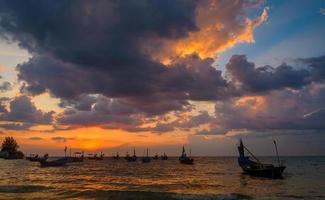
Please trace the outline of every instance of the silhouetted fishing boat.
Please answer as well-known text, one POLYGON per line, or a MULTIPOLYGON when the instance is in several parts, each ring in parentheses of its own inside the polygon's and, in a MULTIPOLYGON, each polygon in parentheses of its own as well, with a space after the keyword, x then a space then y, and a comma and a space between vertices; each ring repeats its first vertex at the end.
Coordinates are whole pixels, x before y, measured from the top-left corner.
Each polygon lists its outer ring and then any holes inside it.
POLYGON ((118 160, 119 158, 119 153, 117 151, 116 155, 111 156, 113 157, 113 159, 118 160))
POLYGON ((66 165, 68 161, 66 157, 53 160, 48 160, 48 154, 45 154, 44 157, 44 159, 40 159, 39 162, 42 168, 43 167, 55 167, 64 166, 66 165))
POLYGON ((67 157, 68 162, 83 162, 84 158, 84 152, 74 152, 74 157, 67 157))
POLYGON ((101 152, 100 156, 95 158, 95 160, 103 160, 104 158, 104 154, 101 152))
POLYGON ((164 152, 162 156, 161 155, 161 160, 168 160, 168 158, 166 154, 164 152))
POLYGON ((88 155, 87 159, 92 160, 96 160, 97 156, 97 154, 88 154, 88 155))
POLYGON ((182 153, 180 157, 179 158, 180 163, 183 164, 193 164, 194 160, 195 159, 191 158, 191 152, 189 157, 188 155, 187 157, 185 150, 184 146, 183 145, 182 153))
POLYGON ((134 147, 133 156, 129 156, 127 159, 128 162, 135 162, 137 159, 137 157, 135 153, 135 149, 134 147))
POLYGON ((240 143, 238 147, 239 155, 238 162, 240 166, 244 172, 254 176, 264 177, 271 178, 282 178, 282 174, 284 170, 286 167, 281 164, 279 159, 276 142, 274 141, 275 146, 278 160, 278 166, 274 166, 273 164, 267 164, 261 163, 259 159, 254 156, 243 144, 242 140, 240 138, 240 143), (253 161, 247 156, 245 156, 245 150, 250 154, 255 161, 253 161))
POLYGON ((154 157, 152 159, 154 160, 158 160, 159 158, 158 154, 156 153, 154 157))
POLYGON ((98 154, 88 154, 88 159, 91 160, 103 160, 104 159, 104 155, 101 151, 101 153, 99 157, 98 154))
POLYGON ((147 157, 142 157, 142 163, 148 163, 152 160, 151 159, 148 155, 148 149, 147 147, 146 156, 147 157))
POLYGON ((124 158, 125 160, 129 160, 130 156, 128 152, 126 152, 126 156, 124 158))
POLYGON ((27 155, 26 160, 28 160, 32 162, 39 162, 41 160, 46 159, 43 157, 39 157, 39 155, 38 154, 34 155, 36 154, 30 154, 30 156, 28 156, 27 155))

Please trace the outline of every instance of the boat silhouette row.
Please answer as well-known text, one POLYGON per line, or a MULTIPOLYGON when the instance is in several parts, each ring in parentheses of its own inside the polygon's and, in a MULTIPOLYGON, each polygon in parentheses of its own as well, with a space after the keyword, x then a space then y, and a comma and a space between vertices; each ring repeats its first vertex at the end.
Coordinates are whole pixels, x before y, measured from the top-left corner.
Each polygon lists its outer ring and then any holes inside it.
MULTIPOLYGON (((89 153, 87 157, 84 156, 84 152, 74 152, 74 156, 72 156, 71 150, 70 148, 70 153, 68 156, 66 152, 67 151, 67 147, 66 146, 64 150, 65 152, 65 156, 61 158, 53 159, 50 160, 48 154, 43 155, 45 156, 40 156, 36 154, 30 154, 30 156, 27 156, 26 159, 32 162, 39 162, 41 167, 47 167, 64 166, 69 163, 78 162, 83 162, 85 158, 89 159, 90 160, 104 160, 104 155, 101 151, 100 155, 96 154, 90 154, 89 153)), ((146 154, 142 157, 141 158, 142 163, 148 163, 152 161, 150 160, 168 160, 168 157, 166 153, 164 153, 159 157, 158 153, 155 156, 151 157, 149 155, 149 150, 147 147, 146 152, 146 154)), ((180 163, 183 164, 193 164, 194 160, 192 157, 186 155, 184 146, 183 149, 181 156, 179 158, 180 163)), ((138 159, 135 152, 135 147, 133 150, 133 154, 132 156, 127 152, 125 157, 123 158, 128 162, 136 162, 138 159)), ((120 159, 120 158, 118 151, 115 155, 112 155, 112 159, 116 160, 120 159)))
MULTIPOLYGON (((276 165, 263 163, 244 145, 242 140, 240 138, 239 144, 237 148, 239 153, 238 162, 239 165, 243 171, 243 173, 248 174, 254 176, 270 178, 275 179, 282 178, 283 171, 286 169, 286 166, 281 162, 279 157, 278 152, 276 141, 274 142, 278 164, 276 165), (251 155, 246 157, 245 153, 246 152, 251 155)), ((67 147, 65 147, 65 157, 49 160, 48 154, 43 155, 45 156, 40 157, 37 155, 32 154, 28 157, 25 158, 33 162, 39 162, 41 167, 53 167, 64 166, 69 163, 78 162, 83 162, 85 158, 84 156, 84 152, 75 152, 73 157, 71 154, 71 148, 69 156, 66 155, 67 147)), ((149 163, 153 160, 168 160, 168 156, 164 152, 159 158, 158 154, 152 157, 149 156, 149 149, 147 148, 144 153, 144 156, 141 157, 141 163, 149 163)), ((178 160, 180 164, 190 165, 194 165, 194 159, 191 155, 191 149, 189 155, 187 155, 184 145, 182 148, 182 153, 178 160)), ((138 159, 134 147, 133 151, 133 155, 131 155, 127 152, 124 158, 127 162, 136 162, 138 159)), ((94 154, 88 154, 87 159, 92 160, 104 160, 104 155, 101 151, 100 155, 94 154)), ((116 160, 120 159, 118 151, 115 155, 111 155, 113 159, 116 160)))

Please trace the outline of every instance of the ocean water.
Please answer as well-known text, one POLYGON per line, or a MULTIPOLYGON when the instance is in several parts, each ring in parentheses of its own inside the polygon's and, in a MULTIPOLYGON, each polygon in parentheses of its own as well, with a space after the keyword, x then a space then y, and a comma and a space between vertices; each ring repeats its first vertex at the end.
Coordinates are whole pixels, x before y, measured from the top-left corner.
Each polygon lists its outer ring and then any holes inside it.
MULTIPOLYGON (((183 165, 179 163, 177 158, 170 158, 166 161, 156 160, 143 164, 140 160, 135 163, 127 162, 123 159, 117 160, 106 158, 102 161, 86 160, 82 163, 72 163, 65 167, 40 168, 38 163, 30 162, 26 160, 6 160, 0 159, 0 199, 186 199, 235 199, 325 199, 325 157, 285 157, 280 159, 286 160, 286 168, 283 179, 277 180, 253 177, 243 174, 238 166, 236 157, 195 157, 195 165, 183 165)), ((275 163, 277 159, 270 157, 266 157, 261 160, 275 163)))

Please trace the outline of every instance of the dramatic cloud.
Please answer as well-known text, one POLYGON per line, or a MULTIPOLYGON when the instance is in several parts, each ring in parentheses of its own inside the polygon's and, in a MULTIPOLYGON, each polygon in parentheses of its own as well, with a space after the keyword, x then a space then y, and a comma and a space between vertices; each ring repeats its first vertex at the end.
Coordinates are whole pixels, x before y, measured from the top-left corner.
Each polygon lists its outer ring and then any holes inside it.
POLYGON ((267 8, 264 8, 260 15, 253 19, 249 19, 246 14, 245 9, 261 4, 261 1, 222 1, 200 0, 197 9, 197 21, 200 31, 190 32, 188 37, 182 38, 176 41, 169 42, 167 51, 170 55, 170 57, 175 57, 175 55, 183 55, 197 53, 202 57, 213 57, 217 54, 233 46, 238 43, 245 42, 249 43, 254 42, 253 30, 267 20, 267 8))
POLYGON ((0 92, 4 92, 12 89, 11 83, 7 81, 3 81, 5 82, 0 83, 0 92))
POLYGON ((313 84, 298 91, 294 90, 286 89, 272 92, 264 96, 255 96, 239 98, 223 102, 216 103, 215 110, 215 117, 210 130, 204 130, 205 134, 225 133, 229 130, 253 130, 263 132, 273 130, 316 130, 321 132, 325 132, 325 126, 324 122, 325 116, 325 84, 313 84))
MULTIPOLYGON (((34 56, 29 61, 18 66, 19 79, 27 83, 22 89, 33 94, 38 94, 47 91, 55 96, 66 100, 79 99, 81 95, 94 94, 101 94, 109 97, 128 98, 138 102, 143 101, 143 96, 147 97, 150 101, 164 97, 181 104, 186 104, 186 100, 217 99, 224 98, 224 93, 228 90, 227 85, 220 75, 222 73, 210 66, 213 62, 212 58, 202 59, 196 55, 197 65, 210 64, 205 67, 197 66, 191 67, 192 59, 184 59, 179 63, 175 63, 174 59, 187 54, 199 55, 206 54, 204 49, 200 48, 188 51, 188 40, 195 40, 197 34, 208 32, 209 38, 214 38, 213 42, 209 43, 209 52, 218 53, 217 49, 239 42, 251 42, 253 29, 264 21, 266 17, 266 12, 252 21, 246 15, 246 9, 250 8, 252 1, 241 1, 227 2, 228 7, 221 1, 208 1, 176 0, 158 1, 144 0, 140 2, 128 1, 78 1, 78 3, 70 1, 57 2, 49 1, 23 3, 12 1, 1 1, 0 16, 0 27, 2 36, 18 42, 20 46, 28 50, 34 56), (166 48, 176 49, 177 53, 170 58, 170 65, 164 65, 158 57, 165 57, 166 48), (248 34, 248 40, 242 37, 248 34), (157 55, 160 51, 164 55, 157 55)), ((206 46, 206 35, 194 43, 206 46)), ((167 110, 175 107, 167 106, 167 110)))
POLYGON ((233 55, 226 66, 227 72, 235 83, 237 83, 241 89, 241 90, 255 93, 260 92, 269 92, 267 91, 282 89, 287 88, 298 89, 313 82, 317 82, 325 80, 325 72, 324 68, 325 64, 325 56, 315 58, 301 59, 296 60, 304 65, 300 70, 299 68, 290 66, 285 63, 277 67, 268 66, 258 67, 256 68, 254 63, 247 61, 246 55, 233 55))
MULTIPOLYGON (((286 64, 276 67, 267 66, 257 67, 242 55, 234 55, 226 66, 227 79, 214 65, 216 55, 240 42, 254 42, 253 30, 267 20, 267 10, 260 1, 212 1, 178 0, 106 1, 102 0, 90 1, 55 1, 23 2, 12 0, 8 1, 2 0, 0 4, 0 32, 2 37, 18 43, 20 47, 28 50, 32 56, 29 60, 17 66, 18 78, 22 83, 21 92, 36 95, 46 92, 60 99, 64 111, 55 117, 55 124, 69 127, 98 126, 105 128, 118 128, 130 131, 141 131, 164 132, 180 129, 186 130, 204 125, 215 130, 225 130, 244 127, 257 128, 244 123, 239 119, 245 119, 244 113, 251 111, 245 107, 236 107, 236 101, 252 95, 266 95, 261 97, 266 102, 278 91, 287 94, 310 88, 312 84, 321 83, 324 79, 324 57, 297 60, 303 67, 290 66, 286 64), (178 119, 177 112, 190 112, 194 107, 192 101, 217 101, 218 106, 221 102, 220 112, 226 112, 221 116, 210 116, 206 111, 185 119, 178 119), (227 113, 229 109, 237 119, 235 125, 227 113), (168 114, 174 115, 175 119, 158 121, 168 114), (255 10, 254 18, 250 11, 255 10), (211 125, 217 121, 219 125, 211 125)), ((37 124, 48 124, 52 122, 52 113, 45 113, 36 109, 34 105, 18 97, 10 103, 10 111, 3 110, 2 119, 7 121, 37 124)), ((275 127, 275 123, 270 125, 265 122, 258 126, 275 127)), ((319 116, 324 111, 318 110, 319 116)), ((264 111, 270 113, 272 109, 264 111)))
POLYGON ((15 122, 15 123, 16 124, 7 125, 9 126, 19 128, 23 128, 27 126, 31 126, 33 124, 50 124, 52 121, 52 116, 54 112, 49 112, 45 113, 35 107, 35 106, 31 101, 29 97, 25 96, 17 96, 19 97, 15 97, 12 101, 10 101, 9 107, 9 111, 7 111, 3 112, 0 116, 1 121, 15 122), (22 126, 16 123, 17 122, 23 123, 27 123, 23 126, 22 126))
POLYGON ((306 80, 310 73, 306 70, 295 70, 291 67, 284 64, 276 68, 269 66, 255 68, 254 63, 248 62, 245 55, 233 55, 226 67, 227 71, 231 76, 233 80, 238 82, 243 89, 254 92, 266 91, 284 88, 287 87, 295 88, 299 88, 305 85, 308 80, 306 80))

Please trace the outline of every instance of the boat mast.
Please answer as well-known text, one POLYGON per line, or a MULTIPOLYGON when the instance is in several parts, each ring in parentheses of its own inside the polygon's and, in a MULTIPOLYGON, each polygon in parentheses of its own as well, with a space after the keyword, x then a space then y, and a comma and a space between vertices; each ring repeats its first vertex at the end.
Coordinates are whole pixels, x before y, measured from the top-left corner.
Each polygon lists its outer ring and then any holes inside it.
POLYGON ((278 153, 277 145, 275 140, 273 140, 275 147, 277 157, 278 163, 279 167, 280 165, 280 161, 278 153))

